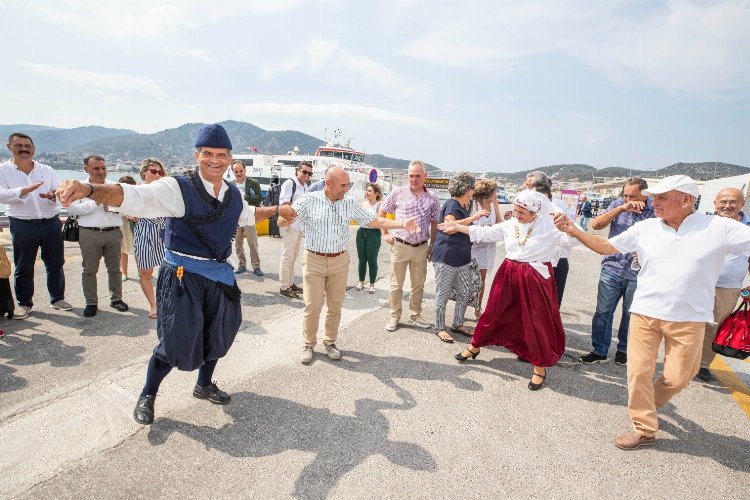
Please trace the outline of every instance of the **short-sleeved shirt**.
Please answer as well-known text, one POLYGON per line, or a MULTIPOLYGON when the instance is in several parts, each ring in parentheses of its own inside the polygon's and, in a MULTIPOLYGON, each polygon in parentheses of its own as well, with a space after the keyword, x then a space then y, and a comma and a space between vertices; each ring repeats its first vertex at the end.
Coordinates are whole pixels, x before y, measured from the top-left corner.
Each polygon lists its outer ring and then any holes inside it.
MULTIPOLYGON (((738 254, 729 254, 726 257, 720 274, 716 284, 716 288, 741 288, 745 277, 748 272, 748 255, 738 254)), ((745 225, 750 225, 750 218, 742 211, 740 212, 741 220, 739 222, 745 225)))
MULTIPOLYGON (((602 258, 601 269, 626 279, 631 280, 636 280, 638 276, 638 271, 631 269, 632 259, 632 253, 607 255, 602 258)), ((608 237, 612 238, 620 234, 637 222, 654 217, 652 202, 650 198, 648 198, 644 209, 640 214, 626 211, 619 214, 614 218, 610 224, 609 233, 608 237)), ((625 204, 624 198, 619 198, 609 205, 603 215, 625 204)))
POLYGON ((305 248, 314 252, 323 253, 339 253, 347 250, 349 239, 349 223, 352 219, 362 226, 369 224, 376 219, 374 215, 361 206, 360 202, 347 195, 341 200, 333 202, 327 197, 324 191, 309 193, 299 199, 292 205, 297 214, 297 220, 303 222, 305 229, 305 248))
POLYGON ((727 253, 750 254, 750 227, 728 218, 697 213, 693 213, 684 219, 676 232, 659 218, 652 218, 638 222, 622 233, 608 241, 621 253, 638 252, 641 268, 638 279, 638 285, 630 308, 630 312, 662 320, 681 322, 712 322, 715 287, 727 253))
POLYGON ((405 220, 414 216, 421 232, 411 233, 401 229, 391 230, 390 234, 409 243, 421 243, 429 240, 431 223, 438 220, 441 208, 439 200, 436 195, 426 188, 421 196, 417 197, 408 186, 395 187, 382 203, 381 210, 387 213, 394 213, 397 220, 405 220))
MULTIPOLYGON (((301 197, 305 195, 307 191, 307 186, 301 183, 295 178, 290 178, 283 182, 280 188, 279 199, 279 204, 289 203, 293 204, 295 202, 301 197)), ((304 231, 304 224, 298 220, 292 223, 290 227, 298 231, 304 231)))
MULTIPOLYGON (((460 267, 467 264, 471 261, 471 250, 472 244, 469 235, 461 233, 449 235, 442 232, 437 232, 434 245, 431 256, 432 261, 446 264, 455 267, 460 267)), ((455 199, 449 199, 444 204, 439 217, 439 222, 444 222, 447 215, 452 215, 456 220, 460 220, 470 217, 469 211, 465 208, 455 199)))

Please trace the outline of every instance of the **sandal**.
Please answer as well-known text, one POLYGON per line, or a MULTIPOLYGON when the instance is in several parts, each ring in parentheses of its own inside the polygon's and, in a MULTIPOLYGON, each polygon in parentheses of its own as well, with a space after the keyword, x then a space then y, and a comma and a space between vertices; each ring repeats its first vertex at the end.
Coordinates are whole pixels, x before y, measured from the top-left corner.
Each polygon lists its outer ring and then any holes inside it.
POLYGON ((150 313, 149 316, 150 319, 157 319, 157 313, 150 313))
POLYGON ((455 355, 454 358, 461 362, 468 360, 469 358, 473 359, 477 359, 476 358, 481 351, 481 349, 474 351, 471 350, 471 346, 464 351, 455 355), (464 353, 468 353, 466 352, 470 353, 468 355, 464 355, 464 353))
POLYGON ((482 313, 482 312, 481 308, 475 308, 474 310, 475 314, 475 318, 478 320, 479 320, 482 313))
POLYGON ((471 337, 473 334, 473 332, 463 325, 459 325, 457 326, 455 325, 450 327, 450 330, 454 333, 458 333, 467 336, 471 337))
POLYGON ((441 330, 435 333, 443 342, 449 343, 453 343, 454 339, 444 330, 441 330))
POLYGON ((535 391, 541 389, 544 384, 546 380, 546 370, 545 368, 544 374, 539 374, 535 372, 534 372, 532 376, 532 381, 534 376, 540 377, 542 380, 542 382, 538 384, 534 383, 530 380, 528 384, 528 388, 533 391, 535 391))

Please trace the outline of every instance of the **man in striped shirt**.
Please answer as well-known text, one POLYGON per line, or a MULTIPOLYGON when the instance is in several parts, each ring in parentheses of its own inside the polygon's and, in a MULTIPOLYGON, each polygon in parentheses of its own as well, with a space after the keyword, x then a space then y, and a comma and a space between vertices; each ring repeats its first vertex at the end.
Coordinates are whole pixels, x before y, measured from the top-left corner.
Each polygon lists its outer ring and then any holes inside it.
MULTIPOLYGON (((291 205, 297 215, 296 219, 304 223, 305 231, 305 251, 302 264, 303 278, 303 298, 305 305, 303 320, 304 347, 299 361, 306 364, 312 361, 324 296, 327 306, 323 343, 330 359, 337 360, 342 356, 336 345, 342 305, 345 294, 350 256, 347 251, 349 239, 349 223, 352 219, 362 226, 374 228, 401 228, 409 232, 418 231, 414 217, 401 221, 374 216, 362 207, 360 203, 346 194, 350 185, 349 175, 341 167, 331 167, 325 174, 325 190, 306 194, 291 205)), ((289 222, 279 219, 280 226, 289 222)))

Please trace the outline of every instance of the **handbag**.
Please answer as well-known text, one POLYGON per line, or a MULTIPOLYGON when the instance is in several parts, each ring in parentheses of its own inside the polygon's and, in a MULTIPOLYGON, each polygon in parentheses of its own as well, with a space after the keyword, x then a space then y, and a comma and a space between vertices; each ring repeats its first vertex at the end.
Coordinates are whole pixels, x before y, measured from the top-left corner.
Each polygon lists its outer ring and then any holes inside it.
POLYGON ((750 301, 750 293, 743 290, 741 294, 742 302, 733 313, 729 315, 719 328, 712 344, 712 350, 717 353, 727 357, 735 358, 744 360, 750 356, 750 329, 748 323, 748 305, 750 301))
POLYGON ((62 228, 62 238, 64 241, 75 242, 79 241, 79 226, 77 216, 68 216, 62 228))

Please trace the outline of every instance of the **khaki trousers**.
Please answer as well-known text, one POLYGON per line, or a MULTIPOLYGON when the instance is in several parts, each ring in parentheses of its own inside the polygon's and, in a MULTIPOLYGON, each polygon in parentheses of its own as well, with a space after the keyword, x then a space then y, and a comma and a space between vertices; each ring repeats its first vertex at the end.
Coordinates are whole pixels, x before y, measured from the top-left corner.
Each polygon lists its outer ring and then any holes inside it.
POLYGON ((280 262, 279 279, 281 288, 288 288, 293 284, 294 274, 294 267, 295 261, 300 251, 303 234, 302 232, 288 226, 285 234, 282 237, 282 250, 280 262))
POLYGON ((250 259, 252 270, 260 268, 260 262, 258 250, 258 236, 255 226, 238 226, 235 235, 235 250, 240 266, 246 267, 246 259, 244 249, 244 241, 246 238, 250 253, 250 259))
POLYGON ((323 342, 328 345, 336 342, 341 316, 341 309, 346 289, 350 256, 347 252, 335 257, 325 257, 305 250, 302 261, 304 313, 303 318, 303 335, 305 346, 312 346, 316 344, 320 315, 325 297, 327 309, 323 342))
POLYGON ((97 276, 100 262, 103 256, 108 275, 108 282, 111 301, 122 300, 122 285, 120 267, 120 260, 122 233, 120 229, 103 232, 85 229, 81 226, 79 236, 79 242, 82 258, 82 284, 83 292, 87 305, 98 305, 97 276))
POLYGON ((741 290, 740 288, 715 288, 715 299, 713 313, 715 324, 707 323, 704 337, 700 368, 708 368, 717 354, 712 349, 712 344, 718 330, 722 322, 733 312, 737 305, 741 290))
POLYGON ((675 322, 660 320, 637 314, 631 313, 629 337, 627 349, 628 411, 635 431, 647 436, 654 436, 658 428, 658 421, 656 409, 665 406, 668 401, 686 387, 698 371, 705 328, 705 322, 675 322), (663 338, 665 345, 665 357, 663 371, 657 381, 653 380, 656 368, 656 357, 663 338))
POLYGON ((428 243, 415 247, 396 241, 391 247, 391 260, 389 298, 390 317, 400 320, 402 311, 403 288, 407 266, 409 268, 411 287, 409 298, 410 319, 414 320, 421 316, 424 285, 427 273, 427 263, 428 243))

